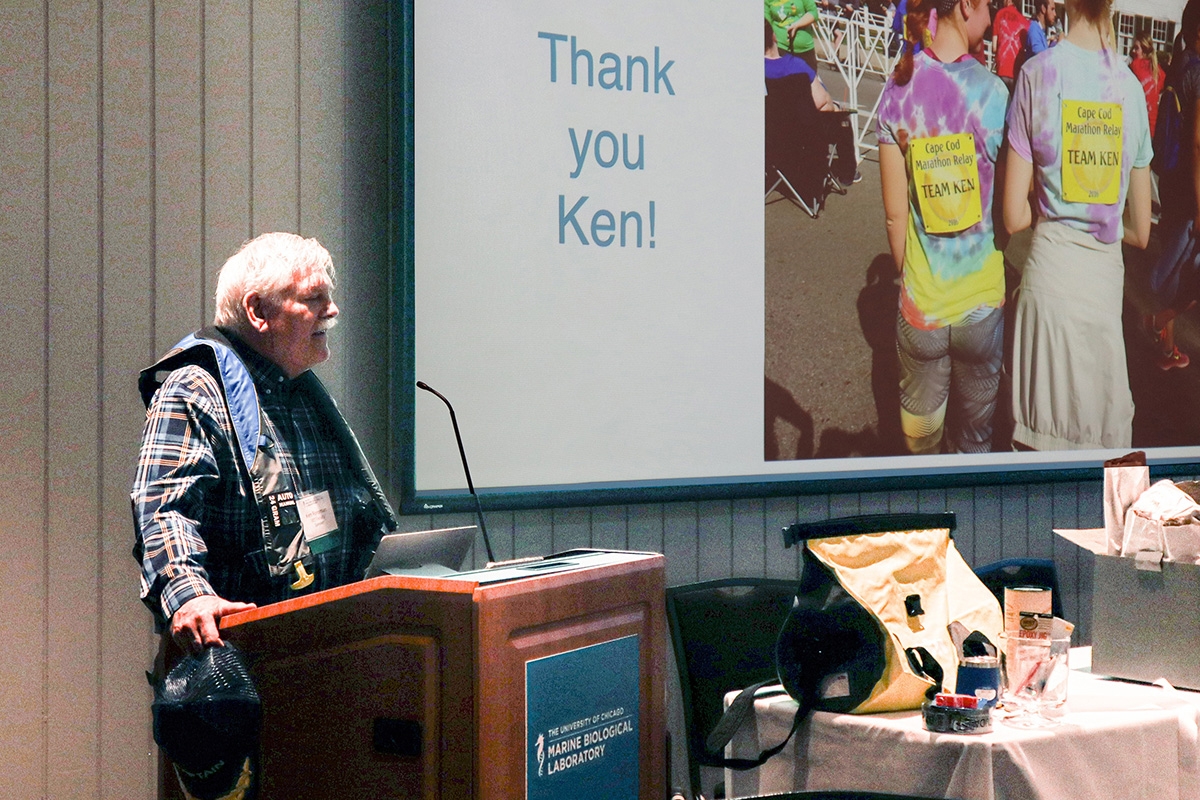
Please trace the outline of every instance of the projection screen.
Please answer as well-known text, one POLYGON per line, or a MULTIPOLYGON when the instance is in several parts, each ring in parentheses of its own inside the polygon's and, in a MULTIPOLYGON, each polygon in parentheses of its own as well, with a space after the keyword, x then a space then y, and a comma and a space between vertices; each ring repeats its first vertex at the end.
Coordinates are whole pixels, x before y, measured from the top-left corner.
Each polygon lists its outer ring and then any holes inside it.
MULTIPOLYGON (((995 452, 979 455, 865 455, 793 458, 770 451, 765 371, 763 18, 752 3, 699 4, 660 0, 604 0, 584 5, 543 0, 463 6, 408 1, 394 4, 391 21, 393 222, 399 341, 394 383, 403 505, 408 512, 464 508, 466 481, 448 410, 436 397, 413 387, 422 380, 453 402, 475 485, 490 507, 585 504, 1010 479, 1093 471, 1113 452, 995 452)), ((1156 465, 1194 459, 1196 441, 1150 451, 1156 465)), ((841 224, 880 227, 881 216, 841 224)))

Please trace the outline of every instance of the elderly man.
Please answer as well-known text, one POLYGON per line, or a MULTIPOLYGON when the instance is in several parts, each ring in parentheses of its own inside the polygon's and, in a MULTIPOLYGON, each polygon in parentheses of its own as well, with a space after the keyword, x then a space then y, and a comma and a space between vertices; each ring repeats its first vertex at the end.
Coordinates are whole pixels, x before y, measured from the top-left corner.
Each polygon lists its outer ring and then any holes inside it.
POLYGON ((288 233, 269 233, 248 242, 224 264, 219 274, 214 325, 182 339, 163 359, 142 373, 139 384, 148 412, 131 496, 137 537, 134 553, 141 563, 141 597, 181 649, 192 652, 223 643, 218 631, 222 616, 358 579, 381 534, 396 527, 393 513, 350 430, 311 368, 329 358, 328 333, 337 319, 332 258, 319 242, 288 233))

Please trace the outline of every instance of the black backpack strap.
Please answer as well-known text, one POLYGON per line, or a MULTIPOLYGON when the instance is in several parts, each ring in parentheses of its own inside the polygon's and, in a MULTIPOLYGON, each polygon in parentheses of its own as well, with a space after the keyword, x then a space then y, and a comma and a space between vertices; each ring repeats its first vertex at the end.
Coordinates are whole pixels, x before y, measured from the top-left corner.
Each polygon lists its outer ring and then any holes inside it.
POLYGON ((845 517, 809 522, 797 522, 782 529, 784 547, 788 548, 795 544, 809 540, 858 534, 939 529, 948 529, 953 535, 956 525, 956 515, 952 512, 934 513, 909 513, 877 514, 845 517))
POLYGON ((773 679, 757 683, 743 689, 731 703, 705 741, 706 754, 712 761, 713 765, 736 770, 747 770, 760 766, 783 749, 812 709, 812 704, 801 703, 797 710, 791 726, 786 737, 779 743, 761 752, 756 758, 724 758, 722 752, 749 715, 753 713, 755 696, 759 690, 778 681, 773 679))
POLYGON ((942 691, 944 679, 944 670, 936 658, 925 647, 911 647, 905 651, 909 664, 918 675, 933 681, 935 685, 929 688, 926 693, 930 699, 942 691))
POLYGON ((308 395, 318 407, 330 424, 352 463, 354 469, 366 489, 377 509, 387 530, 394 531, 399 527, 395 513, 383 491, 365 455, 357 438, 342 414, 335 401, 318 377, 311 370, 302 374, 299 378, 308 395))

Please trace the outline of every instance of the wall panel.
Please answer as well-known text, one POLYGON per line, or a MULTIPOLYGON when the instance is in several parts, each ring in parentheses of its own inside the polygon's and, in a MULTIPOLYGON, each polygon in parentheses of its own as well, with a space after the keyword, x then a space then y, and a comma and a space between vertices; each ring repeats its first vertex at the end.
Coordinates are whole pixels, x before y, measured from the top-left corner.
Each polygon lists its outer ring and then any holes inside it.
MULTIPOLYGON (((1029 544, 1026 527, 1026 519, 1028 504, 1028 484, 1015 484, 1002 487, 1000 494, 1000 540, 1001 548, 1000 557, 1004 557, 1011 553, 1027 553, 1029 544)), ((976 555, 982 557, 982 552, 976 555)))
POLYGON ((830 495, 827 500, 828 510, 828 516, 832 518, 847 516, 853 516, 862 513, 861 509, 860 500, 861 495, 857 493, 842 494, 830 495))
POLYGON ((764 547, 765 577, 794 579, 798 577, 800 560, 799 549, 795 547, 784 549, 781 529, 801 519, 816 519, 820 511, 819 503, 811 504, 804 502, 815 498, 801 498, 799 502, 794 498, 768 498, 763 501, 764 547), (805 506, 805 516, 799 512, 798 506, 805 506))
POLYGON ((533 509, 513 512, 513 542, 512 557, 519 558, 541 555, 554 552, 554 511, 550 509, 533 509))
MULTIPOLYGON (((340 340, 337 365, 345 376, 341 405, 359 435, 367 455, 385 486, 395 485, 395 477, 390 474, 388 454, 388 400, 391 395, 386 368, 394 348, 389 321, 391 289, 387 236, 388 214, 388 176, 381 166, 387 163, 389 105, 382 87, 386 86, 388 58, 386 28, 388 4, 385 0, 363 0, 342 3, 344 41, 356 44, 340 48, 346 84, 341 89, 345 141, 338 143, 344 159, 340 186, 328 186, 341 196, 344 233, 341 267, 346 279, 339 287, 339 301, 349 310, 340 340)), ((330 60, 340 55, 329 53, 330 60)))
POLYGON ((692 502, 666 503, 662 508, 663 538, 662 552, 666 556, 667 584, 674 585, 699 580, 699 548, 697 503, 692 502))
POLYGON ((627 515, 625 508, 620 506, 592 507, 591 514, 592 546, 601 549, 629 549, 628 540, 627 515))
POLYGON ((93 797, 97 793, 99 774, 98 648, 99 602, 97 561, 99 556, 98 421, 104 409, 98 400, 100 217, 97 160, 101 138, 99 122, 98 4, 80 0, 51 4, 49 19, 49 94, 48 321, 47 403, 48 473, 46 651, 46 792, 53 798, 93 797))
POLYGON ((100 797, 144 797, 153 790, 151 751, 154 743, 145 724, 152 694, 142 674, 156 649, 149 615, 137 599, 137 569, 130 554, 133 541, 128 508, 128 492, 144 413, 131 376, 154 359, 154 340, 146 321, 152 314, 153 195, 152 108, 152 9, 150 0, 125 0, 120 6, 104 5, 101 83, 104 100, 100 196, 102 215, 101 295, 100 456, 98 473, 101 493, 100 592, 100 797))
POLYGON ((947 497, 945 489, 938 488, 936 489, 922 489, 910 494, 915 494, 917 502, 916 510, 920 513, 934 513, 947 509, 947 497))
POLYGON ((704 580, 723 577, 731 574, 733 561, 732 546, 732 509, 730 501, 726 500, 699 502, 696 506, 697 545, 697 580, 704 580))
POLYGON ((890 513, 918 513, 920 510, 920 499, 918 494, 914 492, 890 492, 888 496, 888 508, 890 513))
MULTIPOLYGON (((976 554, 976 530, 988 531, 990 492, 983 492, 982 501, 978 502, 981 493, 970 487, 954 487, 946 490, 946 503, 941 507, 931 507, 930 512, 953 511, 958 515, 958 527, 954 531, 954 540, 967 564, 985 564, 991 560, 986 552, 982 560, 976 554)), ((996 548, 1001 547, 997 537, 996 548)))
POLYGON ((47 41, 46 8, 40 3, 0 4, 0 177, 0 363, 4 372, 0 382, 0 547, 0 608, 0 639, 8 644, 0 664, 0 706, 6 715, 0 731, 0 786, 21 786, 31 796, 45 796, 46 714, 46 498, 45 494, 47 325, 45 233, 47 205, 46 166, 48 127, 46 104, 47 80, 47 41))
POLYGON ((251 55, 251 0, 209 0, 203 3, 203 140, 204 146, 202 251, 204 322, 211 322, 217 275, 220 265, 245 241, 260 232, 253 229, 251 211, 251 143, 252 139, 250 59, 251 55))
MULTIPOLYGON (((1081 622, 1081 641, 1091 642, 1091 630, 1090 623, 1092 611, 1091 599, 1092 589, 1092 556, 1080 552, 1077 547, 1071 551, 1077 562, 1078 592, 1076 596, 1078 602, 1076 619, 1081 622)), ((1103 527, 1103 487, 1100 481, 1077 484, 1077 496, 1075 528, 1094 528, 1103 527)), ((1061 527, 1072 527, 1063 525, 1056 520, 1055 525, 1061 527)), ((1072 547, 1064 542, 1061 547, 1067 548, 1072 547)))
POLYGON ((345 39, 344 8, 341 2, 300 3, 298 9, 298 53, 299 57, 298 94, 298 175, 299 231, 305 235, 316 236, 324 242, 339 263, 345 259, 345 221, 342 215, 346 134, 345 69, 342 46, 345 39))
POLYGON ((867 492, 859 495, 858 511, 857 513, 865 515, 872 514, 886 514, 890 512, 890 495, 886 492, 867 492))
POLYGON ((969 563, 986 563, 997 559, 1002 547, 1002 521, 1001 486, 982 486, 978 487, 950 487, 946 490, 944 504, 938 511, 956 512, 957 524, 955 535, 958 546, 969 563))
POLYGON ((255 233, 280 230, 299 231, 301 219, 299 187, 300 152, 299 109, 299 12, 296 0, 275 0, 271 2, 255 2, 252 7, 251 32, 252 116, 252 186, 251 226, 255 233))
MULTIPOLYGON (((515 512, 504 512, 497 514, 488 515, 487 520, 490 539, 496 560, 505 560, 515 557, 515 525, 514 520, 515 512)), ((486 562, 486 550, 481 552, 477 547, 475 554, 475 565, 482 567, 486 562)), ((440 518, 436 517, 435 527, 441 527, 440 518)))
POLYGON ((549 552, 561 552, 577 548, 587 548, 592 546, 591 514, 588 508, 555 509, 552 514, 552 548, 549 552))
POLYGON ((1027 484, 1023 505, 1012 518, 1005 520, 1012 528, 1021 532, 1024 538, 1024 553, 1041 558, 1053 558, 1053 541, 1036 535, 1030 531, 1047 530, 1053 528, 1053 487, 1045 484, 1027 484))
POLYGON ((807 522, 836 517, 853 515, 857 513, 857 495, 808 495, 800 496, 796 501, 796 512, 793 519, 784 524, 800 521, 807 522))
MULTIPOLYGON (((1078 599, 1081 588, 1080 575, 1084 559, 1078 548, 1052 536, 1050 544, 1059 578, 1060 590, 1063 595, 1063 609, 1067 619, 1080 622, 1081 641, 1090 641, 1090 621, 1083 618, 1078 599)), ((1071 528, 1081 527, 1078 522, 1078 488, 1076 484, 1060 483, 1049 486, 1049 501, 1051 509, 1050 527, 1071 528)), ((1031 531, 1044 530, 1047 523, 1039 520, 1036 527, 1031 524, 1031 531)))
POLYGON ((204 166, 203 7, 198 0, 154 4, 154 113, 153 124, 154 172, 154 317, 155 352, 160 354, 206 320, 204 314, 206 302, 203 263, 204 184, 202 179, 204 166))
POLYGON ((662 509, 662 505, 637 505, 628 507, 627 514, 628 547, 633 550, 660 552, 664 552, 664 525, 662 509))
MULTIPOLYGON (((341 44, 344 40, 344 13, 341 2, 299 3, 297 16, 298 80, 297 90, 298 128, 297 178, 298 222, 295 229, 303 235, 316 237, 325 245, 338 269, 339 296, 358 281, 358 266, 346 262, 346 218, 344 212, 344 151, 346 120, 344 93, 345 78, 341 44)), ((344 364, 330 363, 319 374, 335 397, 347 397, 344 364)), ((348 315, 338 322, 343 326, 353 315, 348 315)), ((337 336, 338 344, 345 339, 340 330, 337 336)))
MULTIPOLYGON (((762 499, 749 499, 732 501, 731 540, 731 574, 743 575, 766 576, 766 555, 771 544, 779 548, 778 539, 764 526, 764 504, 762 499)), ((777 556, 772 550, 772 558, 777 556)))

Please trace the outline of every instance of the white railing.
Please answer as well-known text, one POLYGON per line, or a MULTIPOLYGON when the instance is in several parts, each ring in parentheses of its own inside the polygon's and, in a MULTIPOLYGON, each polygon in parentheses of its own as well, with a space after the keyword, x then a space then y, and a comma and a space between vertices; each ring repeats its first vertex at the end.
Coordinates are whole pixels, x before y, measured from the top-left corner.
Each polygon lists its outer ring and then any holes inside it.
POLYGON ((877 149, 877 145, 865 141, 872 132, 879 101, 878 95, 868 106, 860 99, 859 85, 868 73, 884 81, 893 70, 899 54, 899 48, 888 48, 893 35, 889 20, 882 15, 871 14, 864 8, 858 8, 851 17, 823 15, 817 19, 815 34, 818 59, 836 68, 847 86, 847 105, 857 112, 850 117, 859 160, 865 151, 877 149))
MULTIPOLYGON (((882 91, 875 93, 875 99, 868 101, 859 87, 868 74, 881 83, 893 72, 901 48, 891 46, 893 35, 890 18, 881 14, 873 14, 861 6, 850 16, 823 14, 818 17, 814 32, 818 60, 838 70, 847 88, 846 104, 856 112, 850 116, 859 161, 865 152, 879 149, 874 140, 874 124, 882 91)), ((1126 52, 1136 23, 1151 19, 1120 13, 1117 22, 1117 36, 1121 52, 1126 52)), ((1174 29, 1174 23, 1159 24, 1161 20, 1152 20, 1156 45, 1168 50, 1170 43, 1161 41, 1174 29)), ((989 39, 984 42, 985 63, 989 69, 995 68, 989 39)), ((1033 0, 1022 0, 1027 9, 1033 0)))

